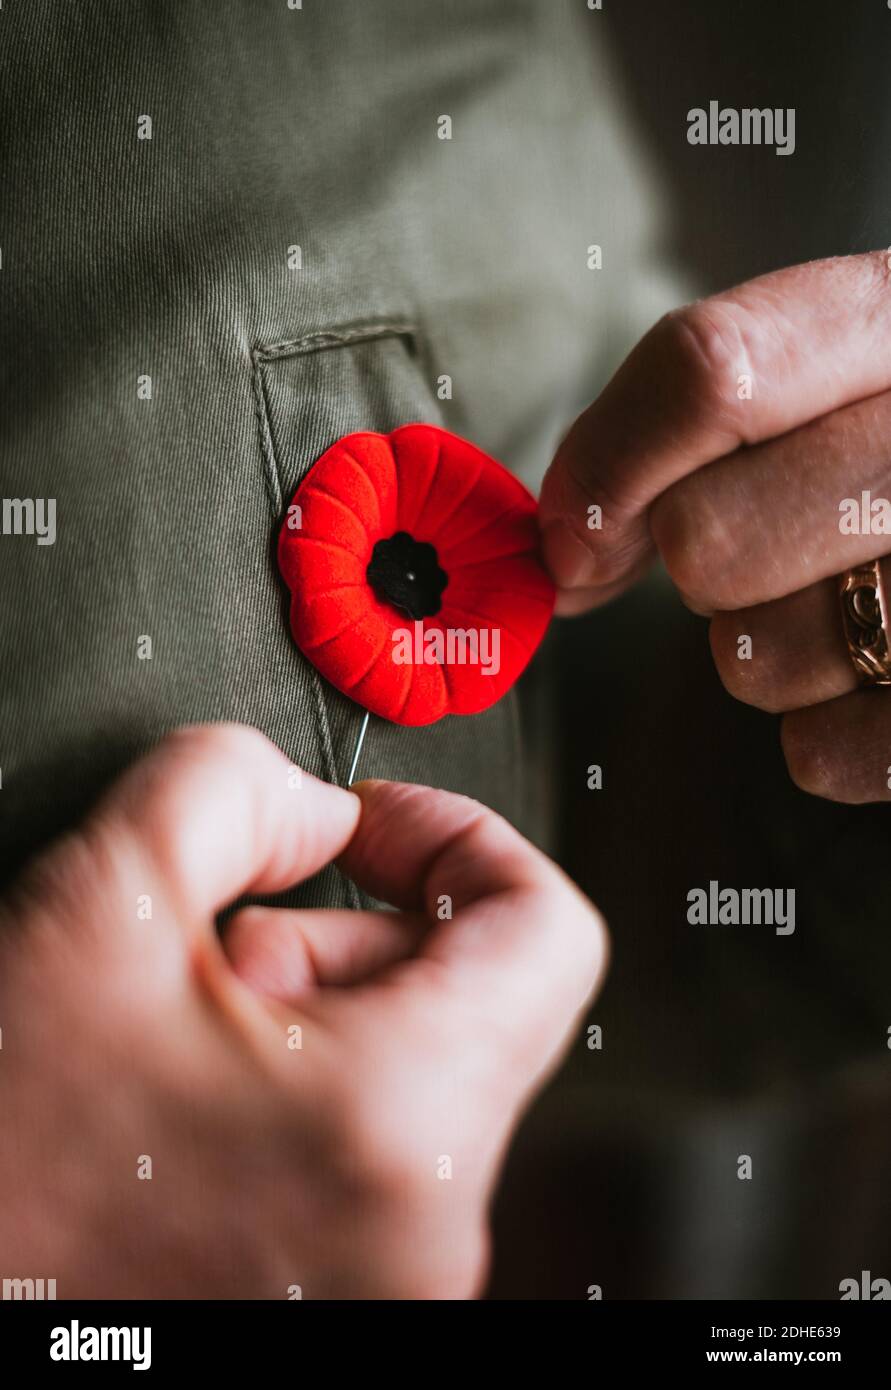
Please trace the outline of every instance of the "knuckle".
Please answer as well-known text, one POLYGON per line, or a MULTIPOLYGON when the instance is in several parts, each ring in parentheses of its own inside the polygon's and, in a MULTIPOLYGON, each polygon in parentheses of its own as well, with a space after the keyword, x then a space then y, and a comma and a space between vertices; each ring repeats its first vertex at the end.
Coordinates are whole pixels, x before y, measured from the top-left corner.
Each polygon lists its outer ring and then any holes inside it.
POLYGON ((389 1202, 400 1208, 413 1206, 433 1186, 435 1154, 421 1154, 412 1139, 411 1117, 382 1110, 376 1119, 364 1114, 353 1133, 355 1159, 361 1165, 363 1190, 376 1202, 389 1202))
POLYGON ((738 701, 768 713, 780 713, 784 709, 782 666, 772 645, 762 639, 757 642, 758 660, 741 659, 739 645, 741 637, 751 634, 751 623, 747 623, 745 611, 738 612, 720 612, 715 614, 710 624, 709 639, 713 658, 718 675, 726 691, 738 701))
POLYGON ((725 524, 710 502, 707 488, 700 483, 700 475, 694 475, 665 492, 654 504, 651 513, 651 533, 664 565, 675 586, 694 603, 699 603, 707 609, 727 600, 733 588, 733 571, 736 559, 736 546, 725 524))
POLYGON ((824 743, 814 736, 809 718, 806 724, 794 713, 783 718, 781 729, 781 744, 788 772, 794 784, 802 791, 824 799, 847 800, 838 787, 833 762, 824 743))
POLYGON ((452 1226, 448 1247, 443 1247, 440 1257, 433 1266, 425 1259, 425 1268, 420 1270, 414 1290, 415 1296, 423 1301, 462 1301, 476 1298, 482 1295, 490 1264, 490 1240, 484 1222, 471 1219, 463 1222, 459 1230, 452 1226))
POLYGON ((600 911, 592 904, 589 911, 590 929, 590 939, 594 981, 595 985, 599 984, 609 968, 612 954, 612 947, 610 930, 606 919, 600 911))
MULTIPOLYGON (((611 939, 606 919, 597 907, 573 885, 570 885, 563 917, 571 920, 573 916, 579 923, 573 935, 573 961, 581 994, 580 1006, 584 1006, 601 983, 609 967, 611 955, 611 939)), ((552 890, 544 899, 542 920, 547 922, 553 917, 553 903, 561 901, 552 890)))
POLYGON ((611 935, 605 918, 593 904, 584 898, 585 913, 579 934, 577 952, 577 996, 567 1022, 572 1030, 598 994, 611 967, 612 953, 611 935))
POLYGON ((419 1111, 423 1109, 418 1091, 408 1092, 409 1081, 403 1060, 395 1059, 389 1062, 378 1053, 373 1076, 361 1066, 356 1067, 340 1089, 336 1123, 341 1135, 336 1149, 343 1157, 349 1178, 363 1194, 374 1199, 409 1205, 424 1186, 428 1186, 434 1160, 422 1149, 428 1132, 419 1111))
POLYGON ((680 406, 693 418, 706 426, 734 427, 739 418, 738 377, 751 371, 751 357, 738 310, 728 301, 710 299, 689 304, 667 314, 656 327, 662 339, 666 363, 670 364, 671 379, 680 395, 680 406))

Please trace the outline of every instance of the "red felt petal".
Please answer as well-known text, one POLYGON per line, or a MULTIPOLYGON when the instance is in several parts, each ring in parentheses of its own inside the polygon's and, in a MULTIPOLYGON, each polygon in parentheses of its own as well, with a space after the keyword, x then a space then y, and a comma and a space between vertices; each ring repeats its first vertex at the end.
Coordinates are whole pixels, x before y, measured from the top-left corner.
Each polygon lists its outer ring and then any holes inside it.
POLYGON ((347 623, 337 634, 317 641, 314 631, 305 626, 302 613, 296 620, 297 631, 300 635, 299 644, 334 685, 348 695, 369 673, 390 641, 389 631, 370 611, 359 620, 347 623))
MULTIPOLYGON (((392 452, 383 436, 371 434, 355 434, 331 447, 314 466, 304 483, 305 488, 311 488, 314 482, 324 487, 326 491, 341 498, 356 514, 362 517, 369 533, 376 536, 393 534, 390 528, 395 524, 397 483, 395 463, 392 452)), ((299 503, 301 488, 294 498, 299 503)))
POLYGON ((422 726, 436 721, 451 711, 449 704, 447 685, 441 669, 435 666, 416 665, 410 668, 412 674, 409 698, 395 722, 409 726, 422 726))
POLYGON ((441 447, 440 431, 427 426, 403 426, 390 437, 397 477, 397 530, 403 530, 419 539, 430 539, 417 534, 418 519, 434 486, 440 465, 441 447))
POLYGON ((444 535, 476 487, 481 473, 489 461, 479 450, 438 430, 434 431, 428 426, 408 425, 394 432, 392 441, 400 482, 399 525, 420 541, 436 542, 444 535))
POLYGON ((321 485, 315 482, 301 493, 302 521, 301 531, 303 535, 333 540, 354 554, 367 565, 372 546, 367 526, 357 510, 342 498, 323 489, 321 485))
POLYGON ((400 716, 409 700, 414 669, 409 666, 394 666, 392 659, 392 645, 389 641, 381 651, 373 665, 359 683, 352 688, 350 696, 363 706, 394 722, 401 722, 400 716))
POLYGON ((488 661, 473 665, 454 664, 449 670, 460 679, 461 689, 466 690, 469 681, 478 682, 480 692, 494 689, 501 693, 513 685, 528 663, 538 643, 528 640, 524 634, 505 622, 491 622, 477 612, 453 607, 442 614, 452 630, 482 629, 486 631, 486 647, 479 648, 488 661), (497 652, 498 670, 494 669, 492 657, 497 652), (497 633, 497 647, 493 635, 497 633), (486 675, 486 667, 490 668, 486 675))
MULTIPOLYGON (((504 612, 519 600, 524 605, 528 603, 537 604, 546 610, 549 618, 554 604, 554 590, 548 575, 544 572, 536 552, 527 552, 510 558, 509 565, 502 566, 498 561, 487 561, 453 567, 443 598, 444 605, 454 602, 484 612, 504 612)), ((523 613, 523 625, 533 629, 536 624, 535 615, 523 613)))
POLYGON ((280 548, 279 558, 283 576, 291 589, 310 593, 326 590, 345 583, 366 584, 365 566, 354 553, 336 541, 310 536, 304 532, 280 548))
POLYGON ((449 565, 491 558, 499 558, 511 553, 537 549, 539 544, 536 506, 531 496, 518 500, 513 492, 503 492, 500 486, 493 487, 482 474, 468 503, 438 540, 442 563, 449 565))
POLYGON ((434 722, 447 712, 447 694, 440 669, 433 667, 393 664, 391 645, 381 656, 375 668, 356 690, 355 697, 368 708, 395 722, 406 725, 420 725, 434 722))
POLYGON ((368 608, 364 585, 338 586, 325 591, 309 594, 304 592, 299 595, 299 612, 295 617, 301 633, 301 644, 305 652, 315 651, 335 637, 342 634, 367 618, 368 608))
POLYGON ((475 504, 472 510, 467 509, 439 538, 439 552, 442 563, 453 566, 467 562, 477 562, 492 554, 497 558, 509 550, 537 550, 539 543, 538 531, 534 509, 530 510, 527 504, 507 506, 493 515, 487 508, 483 520, 479 517, 475 504))

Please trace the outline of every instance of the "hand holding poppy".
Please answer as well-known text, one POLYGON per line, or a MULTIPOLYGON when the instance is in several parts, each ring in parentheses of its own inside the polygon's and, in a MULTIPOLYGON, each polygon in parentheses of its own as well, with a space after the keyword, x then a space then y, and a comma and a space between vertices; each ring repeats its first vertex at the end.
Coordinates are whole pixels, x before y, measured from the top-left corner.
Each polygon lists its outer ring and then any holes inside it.
POLYGON ((355 795, 304 776, 296 787, 287 759, 252 729, 220 726, 182 730, 129 771, 85 824, 34 862, 3 906, 0 921, 0 1115, 0 1248, 9 1271, 41 1271, 57 1280, 57 1297, 271 1297, 384 1297, 465 1297, 479 1289, 486 1265, 486 1210, 499 1163, 520 1110, 556 1063, 605 964, 604 932, 596 913, 564 876, 503 821, 473 801, 421 787, 369 782, 355 795), (218 910, 245 893, 274 893, 338 856, 355 881, 399 908, 394 912, 307 912, 246 908, 233 915, 222 948, 213 927, 218 910))
POLYGON ((891 256, 884 252, 797 265, 669 314, 639 343, 599 398, 570 428, 545 479, 541 501, 544 552, 560 590, 558 612, 579 612, 614 597, 649 568, 657 552, 689 606, 711 617, 711 645, 719 673, 730 692, 746 702, 784 715, 782 737, 792 778, 807 791, 848 803, 890 799, 891 693, 859 689, 841 622, 837 575, 891 551, 885 528, 843 526, 846 499, 891 499, 891 256), (751 657, 741 656, 740 637, 751 638, 751 657))

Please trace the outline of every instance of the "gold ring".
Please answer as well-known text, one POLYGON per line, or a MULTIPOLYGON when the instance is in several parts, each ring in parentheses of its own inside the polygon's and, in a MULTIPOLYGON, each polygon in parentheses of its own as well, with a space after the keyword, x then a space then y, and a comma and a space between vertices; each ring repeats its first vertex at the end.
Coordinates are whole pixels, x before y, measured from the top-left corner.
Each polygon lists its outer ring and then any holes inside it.
POLYGON ((843 572, 838 582, 844 630, 850 656, 861 683, 868 685, 891 685, 891 655, 889 647, 888 610, 878 559, 843 572))

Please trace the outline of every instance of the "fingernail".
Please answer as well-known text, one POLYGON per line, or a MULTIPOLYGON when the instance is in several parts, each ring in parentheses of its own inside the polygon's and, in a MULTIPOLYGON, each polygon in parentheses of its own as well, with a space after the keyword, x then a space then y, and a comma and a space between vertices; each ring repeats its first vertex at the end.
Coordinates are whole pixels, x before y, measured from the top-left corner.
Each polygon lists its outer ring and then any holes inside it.
POLYGON ((545 527, 542 536, 542 552, 545 563, 559 588, 566 589, 592 586, 597 583, 597 567, 593 556, 584 543, 562 522, 552 522, 545 527))

